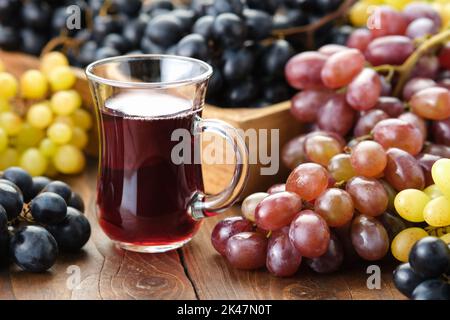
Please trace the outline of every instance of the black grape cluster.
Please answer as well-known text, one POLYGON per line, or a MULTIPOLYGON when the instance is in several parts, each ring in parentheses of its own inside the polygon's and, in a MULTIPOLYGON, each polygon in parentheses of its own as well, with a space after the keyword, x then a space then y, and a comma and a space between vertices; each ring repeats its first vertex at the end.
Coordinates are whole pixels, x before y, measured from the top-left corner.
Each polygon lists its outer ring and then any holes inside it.
MULTIPOLYGON (((262 41, 271 37, 272 31, 311 24, 338 8, 343 0, 193 0, 184 5, 174 5, 172 1, 160 0, 145 2, 138 0, 110 0, 106 6, 104 0, 39 1, 34 0, 23 3, 19 0, 0 0, 0 48, 18 50, 37 55, 51 36, 66 35, 75 39, 81 43, 68 53, 73 65, 83 67, 96 60, 129 53, 174 54, 202 59, 214 67, 214 74, 210 82, 207 99, 209 103, 227 107, 264 106, 289 99, 293 93, 283 77, 284 65, 296 51, 303 50, 304 39, 295 39, 262 41), (68 30, 66 26, 67 6, 75 3, 81 10, 81 30, 68 30), (21 15, 23 19, 11 19, 7 17, 21 15), (17 20, 21 20, 24 25, 17 25, 17 20)), ((315 35, 317 45, 332 41, 333 37, 342 38, 340 31, 332 32, 333 22, 318 29, 315 35)))
POLYGON ((450 300, 450 285, 448 280, 450 275, 450 246, 440 239, 435 237, 425 237, 418 241, 413 247, 409 255, 409 263, 405 263, 399 266, 394 272, 394 282, 398 290, 408 297, 417 300, 450 300))
POLYGON ((56 260, 59 252, 77 252, 83 247, 90 237, 91 229, 88 219, 83 215, 84 209, 84 203, 80 195, 72 191, 69 185, 60 181, 52 181, 45 177, 32 177, 23 169, 16 167, 11 167, 4 171, 0 179, 0 264, 5 265, 12 261, 22 269, 31 272, 43 272, 52 267, 56 260))

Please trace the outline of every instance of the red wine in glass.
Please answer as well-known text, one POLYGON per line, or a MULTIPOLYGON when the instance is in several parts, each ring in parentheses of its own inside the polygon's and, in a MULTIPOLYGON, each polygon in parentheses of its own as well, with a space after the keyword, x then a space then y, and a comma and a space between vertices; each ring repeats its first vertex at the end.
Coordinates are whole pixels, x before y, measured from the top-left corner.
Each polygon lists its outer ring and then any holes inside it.
MULTIPOLYGON (((198 229, 200 223, 193 219, 187 211, 188 205, 195 192, 203 189, 201 165, 194 162, 196 148, 191 148, 191 163, 175 164, 171 157, 172 149, 178 142, 171 139, 173 131, 177 129, 184 129, 190 132, 196 118, 201 115, 201 110, 194 110, 191 101, 168 94, 136 91, 131 93, 121 93, 106 100, 103 108, 100 108, 100 131, 102 135, 100 170, 97 188, 97 202, 100 225, 107 235, 115 241, 140 246, 162 246, 188 241, 198 229)), ((195 140, 191 134, 192 145, 195 140)))

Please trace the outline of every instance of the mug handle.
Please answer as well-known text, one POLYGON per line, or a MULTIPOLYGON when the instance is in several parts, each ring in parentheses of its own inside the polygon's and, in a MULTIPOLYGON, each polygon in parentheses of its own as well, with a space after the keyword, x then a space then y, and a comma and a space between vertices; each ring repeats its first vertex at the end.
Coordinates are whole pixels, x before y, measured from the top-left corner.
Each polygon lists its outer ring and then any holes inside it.
POLYGON ((201 191, 197 191, 192 198, 190 205, 190 214, 196 219, 201 219, 207 217, 213 216, 230 207, 237 201, 246 184, 249 172, 248 167, 248 151, 243 138, 239 134, 236 129, 224 121, 209 119, 203 119, 198 116, 192 129, 196 142, 200 143, 200 137, 203 132, 209 132, 214 133, 225 139, 228 144, 232 146, 235 156, 236 163, 232 179, 230 183, 224 190, 217 194, 212 195, 206 194, 201 191))

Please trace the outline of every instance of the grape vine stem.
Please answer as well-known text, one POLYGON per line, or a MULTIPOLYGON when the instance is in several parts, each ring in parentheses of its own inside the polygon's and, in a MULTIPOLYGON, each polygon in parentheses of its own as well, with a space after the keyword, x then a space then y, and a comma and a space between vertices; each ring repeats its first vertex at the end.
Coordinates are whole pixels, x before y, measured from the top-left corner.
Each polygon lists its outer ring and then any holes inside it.
POLYGON ((418 61, 422 56, 430 51, 434 47, 444 43, 448 40, 450 40, 450 29, 443 31, 424 41, 408 58, 403 64, 399 66, 387 65, 382 65, 374 67, 373 69, 378 72, 388 72, 388 80, 390 80, 395 72, 399 74, 399 78, 393 92, 393 96, 400 97, 404 86, 411 74, 418 61))

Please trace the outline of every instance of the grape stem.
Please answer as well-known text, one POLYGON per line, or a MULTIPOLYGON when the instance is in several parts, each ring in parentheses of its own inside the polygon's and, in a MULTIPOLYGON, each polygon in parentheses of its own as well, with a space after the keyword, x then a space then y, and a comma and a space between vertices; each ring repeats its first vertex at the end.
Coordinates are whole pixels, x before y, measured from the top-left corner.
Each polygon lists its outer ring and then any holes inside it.
POLYGON ((393 75, 397 72, 399 74, 399 78, 393 92, 393 96, 400 97, 404 86, 408 80, 412 72, 418 61, 423 55, 428 53, 432 48, 445 42, 450 39, 450 29, 441 32, 426 40, 413 52, 403 64, 399 66, 387 65, 381 65, 372 68, 378 72, 387 72, 388 74, 386 78, 388 81, 392 80, 393 75))
POLYGON ((333 12, 310 24, 302 26, 283 29, 279 29, 273 30, 272 35, 277 38, 285 38, 286 36, 290 36, 299 35, 305 33, 307 36, 307 48, 314 48, 314 32, 321 27, 334 20, 342 16, 347 13, 349 9, 357 0, 345 0, 338 9, 333 12))
POLYGON ((445 42, 450 39, 450 30, 446 30, 430 38, 421 44, 417 49, 404 63, 400 68, 400 76, 397 84, 394 90, 394 95, 398 97, 403 89, 406 82, 409 79, 410 75, 418 60, 432 48, 445 42))
POLYGON ((55 48, 61 45, 65 48, 63 49, 72 48, 78 48, 79 46, 82 42, 82 40, 71 38, 70 37, 61 35, 56 37, 52 39, 46 44, 41 53, 41 57, 46 54, 50 52, 55 50, 55 48))

